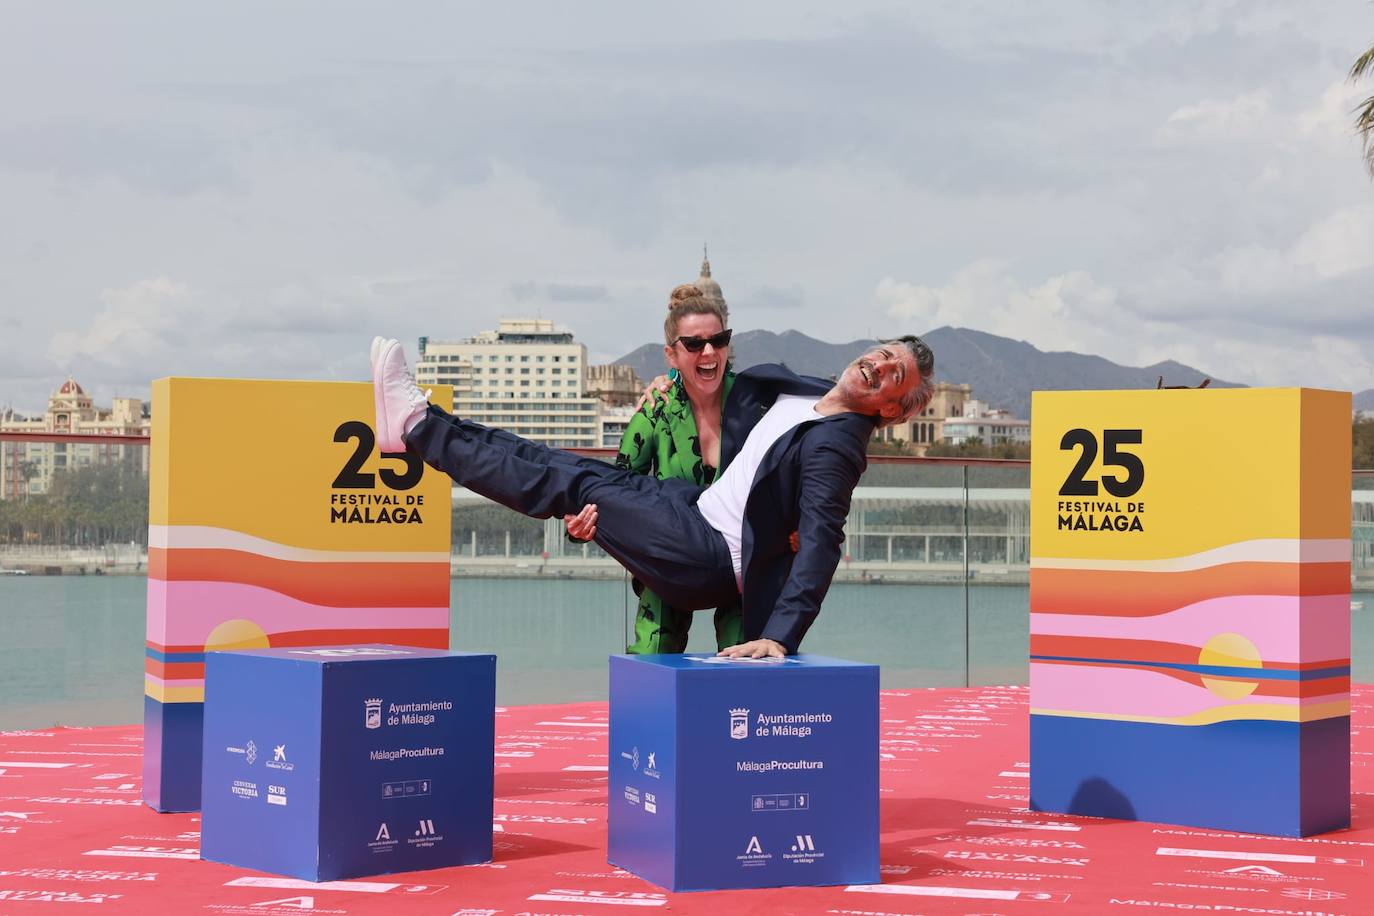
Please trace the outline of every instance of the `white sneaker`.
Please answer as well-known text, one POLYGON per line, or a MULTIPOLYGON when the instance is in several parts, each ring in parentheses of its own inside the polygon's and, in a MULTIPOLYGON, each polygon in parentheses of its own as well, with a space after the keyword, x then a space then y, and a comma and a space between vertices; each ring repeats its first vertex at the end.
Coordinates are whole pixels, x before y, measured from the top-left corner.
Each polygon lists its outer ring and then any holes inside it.
POLYGON ((418 422, 428 408, 427 395, 418 388, 407 366, 402 346, 398 340, 376 338, 372 347, 372 369, 376 415, 376 430, 379 450, 383 452, 405 452, 404 434, 418 422))

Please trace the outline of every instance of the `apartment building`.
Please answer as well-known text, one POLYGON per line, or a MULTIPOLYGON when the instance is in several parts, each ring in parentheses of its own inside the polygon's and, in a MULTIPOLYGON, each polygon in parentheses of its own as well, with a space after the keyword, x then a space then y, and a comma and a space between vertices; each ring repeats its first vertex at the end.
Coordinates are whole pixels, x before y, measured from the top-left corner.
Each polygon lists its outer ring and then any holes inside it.
POLYGON ((449 384, 455 388, 455 408, 460 415, 486 425, 498 426, 532 440, 559 447, 595 447, 602 443, 597 399, 584 396, 587 366, 586 348, 569 332, 556 329, 552 321, 541 319, 502 319, 497 330, 484 331, 470 338, 447 341, 421 337, 419 343, 415 374, 418 385, 449 384))
MULTIPOLYGON (((128 461, 136 462, 142 473, 147 473, 149 449, 145 446, 103 442, 25 442, 3 441, 0 445, 0 499, 15 499, 49 492, 55 472, 63 470, 128 461)), ((79 383, 69 377, 50 397, 45 413, 35 416, 24 416, 12 410, 0 411, 0 432, 55 433, 119 435, 150 435, 150 422, 142 400, 135 398, 114 398, 110 408, 97 407, 79 383)))

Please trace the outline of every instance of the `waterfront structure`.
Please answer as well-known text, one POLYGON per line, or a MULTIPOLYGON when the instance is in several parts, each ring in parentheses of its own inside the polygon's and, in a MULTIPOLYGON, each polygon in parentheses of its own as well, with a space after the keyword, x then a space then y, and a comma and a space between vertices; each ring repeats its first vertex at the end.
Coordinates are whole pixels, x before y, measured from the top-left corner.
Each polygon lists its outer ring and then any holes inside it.
MULTIPOLYGON (((148 448, 111 442, 36 442, 0 441, 0 499, 15 499, 49 492, 55 472, 64 470, 134 461, 146 475, 148 467, 148 448)), ((114 398, 110 408, 97 407, 79 383, 70 377, 50 396, 45 412, 37 416, 24 416, 8 408, 0 413, 0 432, 146 436, 150 434, 150 418, 142 400, 128 397, 114 398)))
POLYGON ((556 329, 552 321, 541 319, 502 319, 497 330, 484 331, 473 337, 450 341, 420 337, 415 372, 420 388, 435 384, 453 385, 455 412, 482 424, 501 427, 522 437, 556 447, 594 447, 600 445, 599 400, 584 396, 586 381, 586 349, 570 332, 556 329))

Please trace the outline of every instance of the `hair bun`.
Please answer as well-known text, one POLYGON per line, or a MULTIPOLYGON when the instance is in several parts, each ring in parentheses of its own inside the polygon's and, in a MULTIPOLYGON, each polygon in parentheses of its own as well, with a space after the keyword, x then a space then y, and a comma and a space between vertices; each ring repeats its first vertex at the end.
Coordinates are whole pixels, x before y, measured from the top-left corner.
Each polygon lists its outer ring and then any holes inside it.
POLYGON ((704 295, 700 289, 693 284, 688 283, 676 286, 670 293, 668 300, 667 308, 671 310, 676 305, 684 300, 696 298, 703 298, 704 295))

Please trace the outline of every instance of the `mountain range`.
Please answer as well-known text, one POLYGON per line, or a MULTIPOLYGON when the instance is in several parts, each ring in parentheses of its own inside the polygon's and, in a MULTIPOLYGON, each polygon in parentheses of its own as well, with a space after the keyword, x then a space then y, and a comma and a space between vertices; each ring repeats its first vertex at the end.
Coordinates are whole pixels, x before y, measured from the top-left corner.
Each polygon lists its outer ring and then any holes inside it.
MULTIPOLYGON (((973 396, 993 406, 1007 409, 1016 417, 1029 418, 1031 390, 1091 390, 1156 388, 1162 375, 1165 385, 1195 386, 1210 376, 1212 387, 1245 387, 1213 377, 1202 371, 1171 360, 1144 367, 1121 366, 1101 357, 1071 352, 1044 352, 1028 343, 967 328, 941 327, 922 336, 936 354, 936 381, 971 384, 973 396)), ((838 374, 849 362, 875 344, 871 339, 835 344, 820 341, 794 330, 777 333, 765 330, 739 332, 733 337, 731 358, 737 371, 763 362, 779 362, 803 374, 826 377, 838 374)), ((665 371, 662 344, 645 344, 614 362, 632 366, 645 381, 665 371)), ((1357 396, 1370 402, 1368 409, 1374 409, 1374 388, 1357 396)))

